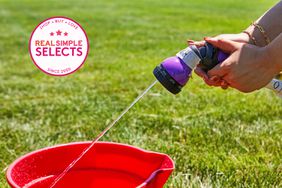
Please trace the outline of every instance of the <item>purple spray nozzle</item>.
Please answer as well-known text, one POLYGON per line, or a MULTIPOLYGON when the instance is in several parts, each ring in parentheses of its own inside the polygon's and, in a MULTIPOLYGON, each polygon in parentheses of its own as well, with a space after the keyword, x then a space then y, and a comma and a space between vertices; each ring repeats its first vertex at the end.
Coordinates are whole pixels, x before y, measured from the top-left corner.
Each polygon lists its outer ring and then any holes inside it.
POLYGON ((191 76, 193 69, 199 64, 203 70, 207 71, 211 69, 219 63, 223 62, 229 55, 213 47, 211 44, 207 43, 204 46, 198 49, 196 46, 190 46, 183 50, 177 53, 176 56, 170 57, 164 60, 160 65, 155 68, 153 72, 158 81, 169 91, 174 94, 178 94, 188 81, 191 76))
POLYGON ((155 68, 153 72, 155 76, 162 85, 169 91, 174 94, 176 94, 180 92, 182 87, 187 83, 192 72, 192 69, 186 65, 183 61, 183 60, 176 56, 174 56, 166 59, 158 66, 155 68))

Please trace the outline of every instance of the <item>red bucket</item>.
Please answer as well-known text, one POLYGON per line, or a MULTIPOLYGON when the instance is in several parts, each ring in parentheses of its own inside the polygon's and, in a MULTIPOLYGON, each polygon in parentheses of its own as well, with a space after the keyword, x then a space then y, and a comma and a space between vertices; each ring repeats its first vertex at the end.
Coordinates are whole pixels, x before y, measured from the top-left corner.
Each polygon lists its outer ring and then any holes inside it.
MULTIPOLYGON (((69 173, 65 175, 63 179, 56 184, 55 188, 132 188, 136 187, 141 188, 161 188, 166 182, 174 168, 174 164, 171 158, 167 155, 159 153, 148 151, 124 144, 105 142, 98 142, 75 166, 69 173)), ((90 142, 78 142, 50 147, 35 151, 20 158, 11 164, 7 172, 7 178, 8 182, 12 188, 48 188, 57 176, 61 172, 87 147, 92 143, 90 142)))

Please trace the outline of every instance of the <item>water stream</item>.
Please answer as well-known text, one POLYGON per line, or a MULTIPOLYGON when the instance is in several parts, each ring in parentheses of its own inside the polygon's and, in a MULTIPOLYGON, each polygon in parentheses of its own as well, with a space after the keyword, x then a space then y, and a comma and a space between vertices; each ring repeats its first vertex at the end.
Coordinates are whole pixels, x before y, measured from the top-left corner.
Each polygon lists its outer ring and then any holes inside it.
POLYGON ((105 128, 92 142, 75 160, 69 165, 68 165, 64 171, 60 173, 52 183, 50 186, 50 188, 54 188, 59 181, 62 180, 65 175, 74 167, 76 163, 82 159, 82 158, 95 144, 101 138, 120 120, 138 101, 158 82, 159 81, 155 80, 152 84, 141 93, 129 106, 122 111, 120 115, 105 128))

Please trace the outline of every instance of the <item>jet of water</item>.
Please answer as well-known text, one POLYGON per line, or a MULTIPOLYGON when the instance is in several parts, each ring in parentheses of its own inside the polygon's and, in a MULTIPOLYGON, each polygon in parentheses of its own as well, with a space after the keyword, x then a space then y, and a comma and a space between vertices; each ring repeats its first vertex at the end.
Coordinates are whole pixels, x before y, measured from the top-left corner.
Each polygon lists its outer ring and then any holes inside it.
POLYGON ((152 84, 141 93, 128 107, 124 109, 120 115, 111 123, 101 132, 83 152, 69 165, 68 166, 62 173, 60 173, 52 183, 50 186, 50 188, 54 188, 61 179, 74 167, 77 162, 81 160, 84 155, 94 146, 97 141, 102 137, 118 122, 133 106, 149 91, 158 81, 156 79, 152 84))

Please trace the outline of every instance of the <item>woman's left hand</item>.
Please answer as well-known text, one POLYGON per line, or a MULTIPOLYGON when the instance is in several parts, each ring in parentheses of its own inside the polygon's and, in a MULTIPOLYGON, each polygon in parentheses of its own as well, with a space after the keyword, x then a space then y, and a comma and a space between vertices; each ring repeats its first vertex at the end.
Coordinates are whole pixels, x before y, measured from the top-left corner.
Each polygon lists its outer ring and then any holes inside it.
POLYGON ((271 80, 278 72, 272 65, 270 56, 268 55, 267 48, 263 47, 259 47, 252 45, 222 39, 206 38, 205 40, 230 55, 226 60, 209 71, 208 72, 208 76, 211 78, 219 78, 215 81, 213 81, 213 86, 221 86, 224 90, 229 86, 237 89, 243 92, 251 92, 255 90, 259 89, 267 85, 271 80))

